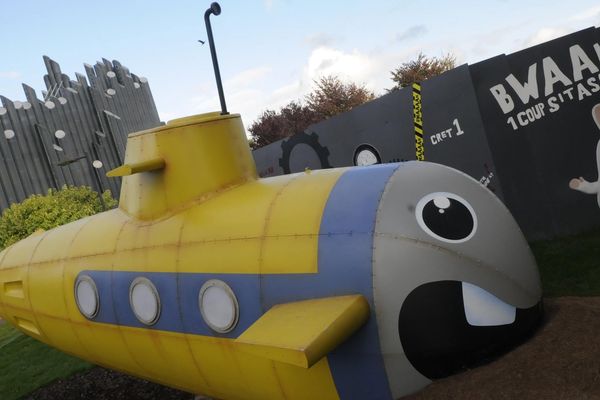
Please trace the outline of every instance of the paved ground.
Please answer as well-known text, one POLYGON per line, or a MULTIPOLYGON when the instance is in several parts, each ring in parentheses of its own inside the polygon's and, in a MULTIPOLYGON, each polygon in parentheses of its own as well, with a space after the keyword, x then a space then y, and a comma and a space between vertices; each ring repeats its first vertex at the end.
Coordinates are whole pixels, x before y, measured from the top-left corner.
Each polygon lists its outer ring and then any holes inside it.
MULTIPOLYGON (((546 323, 532 339, 518 348, 490 364, 435 382, 420 393, 405 398, 405 400, 439 400, 454 399, 469 400, 480 399, 493 400, 516 399, 525 400, 600 399, 600 297, 582 298, 565 297, 546 300, 546 323)), ((192 395, 99 368, 95 368, 66 380, 54 383, 33 393, 28 399, 37 400, 63 399, 112 400, 143 400, 147 399, 182 400, 193 400, 192 395)))

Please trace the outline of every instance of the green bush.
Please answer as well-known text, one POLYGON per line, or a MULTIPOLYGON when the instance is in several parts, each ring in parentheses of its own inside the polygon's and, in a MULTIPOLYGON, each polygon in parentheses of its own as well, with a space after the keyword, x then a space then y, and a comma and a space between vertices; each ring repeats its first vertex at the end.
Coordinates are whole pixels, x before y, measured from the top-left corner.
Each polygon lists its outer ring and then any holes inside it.
MULTIPOLYGON (((4 210, 0 218, 0 248, 4 248, 30 235, 37 230, 41 229, 48 230, 53 228, 105 210, 97 192, 92 191, 90 187, 75 187, 63 186, 61 190, 49 189, 47 195, 32 195, 20 203, 14 203, 8 208, 4 210)), ((112 197, 110 191, 105 191, 102 196, 107 209, 112 208, 118 203, 112 197)))

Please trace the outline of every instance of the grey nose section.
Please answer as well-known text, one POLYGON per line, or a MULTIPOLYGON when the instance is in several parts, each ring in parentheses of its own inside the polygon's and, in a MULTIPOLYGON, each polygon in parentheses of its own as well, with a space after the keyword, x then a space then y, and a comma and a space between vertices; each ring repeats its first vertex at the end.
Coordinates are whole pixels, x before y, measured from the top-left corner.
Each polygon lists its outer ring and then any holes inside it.
POLYGON ((432 259, 418 270, 412 270, 405 280, 412 280, 417 284, 445 279, 470 282, 479 286, 517 307, 527 308, 536 304, 542 296, 540 277, 537 266, 528 244, 513 217, 497 197, 478 182, 458 171, 436 164, 413 161, 398 169, 386 188, 378 214, 378 223, 376 227, 376 238, 393 238, 398 245, 406 248, 401 259, 404 268, 416 263, 420 265, 423 257, 432 259))
POLYGON ((520 229, 504 205, 486 188, 465 174, 447 167, 425 162, 409 162, 399 167, 386 185, 377 215, 373 246, 373 284, 380 343, 393 396, 399 397, 426 385, 430 379, 448 375, 466 365, 475 365, 487 356, 500 353, 526 337, 537 325, 541 317, 541 285, 536 262, 520 229), (462 295, 462 283, 480 288, 510 309, 516 309, 515 320, 502 326, 476 326, 467 320, 462 295), (441 339, 424 340, 428 337, 441 339))

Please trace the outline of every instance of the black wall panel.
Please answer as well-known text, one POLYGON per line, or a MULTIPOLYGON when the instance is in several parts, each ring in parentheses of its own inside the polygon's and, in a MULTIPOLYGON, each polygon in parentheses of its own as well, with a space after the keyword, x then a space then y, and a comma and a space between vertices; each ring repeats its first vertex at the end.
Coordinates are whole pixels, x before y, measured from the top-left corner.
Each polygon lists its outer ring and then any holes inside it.
MULTIPOLYGON (((529 239, 545 238, 583 231, 600 225, 600 197, 593 191, 600 190, 598 174, 600 151, 600 36, 597 28, 590 28, 508 55, 502 55, 471 65, 464 65, 420 84, 425 160, 448 165, 463 171, 484 184, 505 202, 529 239), (591 112, 597 104, 596 120, 591 112), (588 183, 580 183, 578 177, 583 177, 588 183), (585 188, 590 194, 578 189, 585 188)), ((412 88, 403 88, 347 112, 312 126, 302 133, 254 151, 258 169, 263 176, 300 171, 305 167, 318 168, 353 165, 356 148, 362 144, 369 144, 379 153, 381 162, 388 162, 415 159, 415 133, 413 125, 412 88), (326 163, 322 162, 322 154, 327 154, 326 163)))

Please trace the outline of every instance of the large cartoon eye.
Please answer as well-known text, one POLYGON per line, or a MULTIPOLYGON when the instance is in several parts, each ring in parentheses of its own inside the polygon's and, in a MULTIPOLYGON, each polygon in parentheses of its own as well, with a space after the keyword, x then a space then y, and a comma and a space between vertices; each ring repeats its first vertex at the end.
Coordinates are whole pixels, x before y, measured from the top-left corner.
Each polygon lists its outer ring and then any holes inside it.
POLYGON ((464 199, 456 194, 445 192, 436 192, 425 196, 418 202, 415 210, 417 222, 422 229, 431 236, 442 241, 452 243, 460 243, 468 240, 474 235, 477 228, 477 218, 474 210, 470 204, 464 199))

